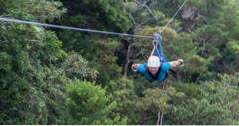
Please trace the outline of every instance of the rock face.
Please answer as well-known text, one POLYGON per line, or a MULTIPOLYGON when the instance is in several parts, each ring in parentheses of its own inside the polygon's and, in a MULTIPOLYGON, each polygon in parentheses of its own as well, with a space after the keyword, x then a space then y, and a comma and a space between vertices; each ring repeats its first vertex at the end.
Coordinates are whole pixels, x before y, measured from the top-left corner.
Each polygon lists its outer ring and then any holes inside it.
POLYGON ((190 5, 186 5, 183 9, 181 14, 181 18, 184 20, 183 28, 180 30, 190 31, 188 32, 192 31, 197 24, 200 18, 199 19, 200 15, 198 8, 195 6, 190 5))
POLYGON ((185 6, 182 12, 182 18, 185 20, 194 20, 198 15, 198 9, 194 6, 185 6))

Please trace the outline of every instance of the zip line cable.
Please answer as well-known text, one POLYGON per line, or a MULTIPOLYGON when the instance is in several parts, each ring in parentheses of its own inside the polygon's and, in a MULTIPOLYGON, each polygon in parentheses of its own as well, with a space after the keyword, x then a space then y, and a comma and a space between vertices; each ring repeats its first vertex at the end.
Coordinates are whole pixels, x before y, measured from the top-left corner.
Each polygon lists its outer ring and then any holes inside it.
MULTIPOLYGON (((123 33, 113 32, 105 31, 90 29, 82 28, 67 26, 51 24, 42 23, 38 22, 22 20, 10 18, 4 17, 0 17, 0 21, 5 22, 11 22, 20 24, 24 24, 35 25, 39 26, 55 28, 62 29, 72 30, 84 32, 88 32, 101 34, 105 34, 119 36, 132 37, 137 38, 141 38, 154 39, 154 37, 152 36, 136 35, 123 33)), ((160 32, 160 34, 164 31, 167 26, 173 21, 179 12, 184 6, 188 0, 185 0, 184 2, 176 12, 173 16, 167 23, 160 32)))
POLYGON ((129 37, 142 38, 153 39, 153 36, 149 36, 137 35, 122 33, 113 32, 103 31, 91 29, 80 28, 74 27, 66 26, 51 24, 42 23, 30 21, 15 19, 10 18, 0 17, 0 21, 7 22, 11 22, 20 24, 24 24, 35 25, 39 26, 48 27, 62 29, 72 30, 84 32, 89 32, 93 33, 106 34, 111 35, 124 36, 129 37))
POLYGON ((173 16, 167 23, 160 32, 160 35, 166 28, 166 26, 167 28, 169 24, 173 21, 174 21, 175 18, 180 11, 184 6, 188 0, 185 0, 178 10, 177 10, 173 16))
MULTIPOLYGON (((173 16, 167 23, 159 33, 162 34, 162 33, 171 22, 174 21, 175 18, 180 11, 184 6, 188 0, 185 0, 184 2, 176 12, 173 16)), ((159 51, 156 49, 159 43, 154 40, 153 43, 153 50, 151 52, 151 56, 152 56, 155 50, 156 50, 159 55, 159 51)))

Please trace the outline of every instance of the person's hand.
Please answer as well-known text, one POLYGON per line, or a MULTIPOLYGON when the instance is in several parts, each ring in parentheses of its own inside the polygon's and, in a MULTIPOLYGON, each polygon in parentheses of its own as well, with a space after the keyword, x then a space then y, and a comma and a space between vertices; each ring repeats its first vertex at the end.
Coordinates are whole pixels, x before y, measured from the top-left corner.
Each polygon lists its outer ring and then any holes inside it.
POLYGON ((183 59, 179 59, 177 60, 179 63, 179 65, 183 65, 184 63, 183 59))
POLYGON ((134 71, 136 71, 139 65, 137 64, 132 64, 131 69, 134 71))

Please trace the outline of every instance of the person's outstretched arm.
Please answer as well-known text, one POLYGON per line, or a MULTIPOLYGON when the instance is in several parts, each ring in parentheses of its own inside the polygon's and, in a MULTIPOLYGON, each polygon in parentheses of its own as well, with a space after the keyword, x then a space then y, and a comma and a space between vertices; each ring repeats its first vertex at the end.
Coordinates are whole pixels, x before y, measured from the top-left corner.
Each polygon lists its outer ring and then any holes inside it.
POLYGON ((169 62, 169 64, 170 64, 172 69, 177 68, 183 65, 183 59, 177 59, 179 60, 169 62))
POLYGON ((137 72, 138 68, 140 65, 141 64, 134 64, 136 63, 132 64, 131 68, 133 70, 131 71, 137 72))

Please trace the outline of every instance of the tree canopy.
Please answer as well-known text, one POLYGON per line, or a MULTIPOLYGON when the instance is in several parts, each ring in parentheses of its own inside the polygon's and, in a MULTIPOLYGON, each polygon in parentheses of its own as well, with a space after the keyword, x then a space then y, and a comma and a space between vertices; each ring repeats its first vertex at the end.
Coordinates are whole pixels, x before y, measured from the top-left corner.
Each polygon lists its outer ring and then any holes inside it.
MULTIPOLYGON (((50 28, 32 25, 19 24, 0 21, 0 124, 102 124, 123 124, 127 125, 134 124, 146 125, 165 124, 191 125, 198 124, 239 125, 239 119, 239 23, 239 0, 188 0, 175 19, 162 33, 164 50, 169 60, 184 59, 185 65, 177 70, 177 79, 170 76, 164 84, 156 82, 150 83, 141 75, 133 73, 130 68, 130 63, 144 63, 152 49, 152 39, 147 39, 106 35, 68 30, 50 28)), ((0 0, 0 16, 17 19, 69 26, 132 34, 152 36, 156 32, 160 31, 185 0, 13 0, 0 0)))

